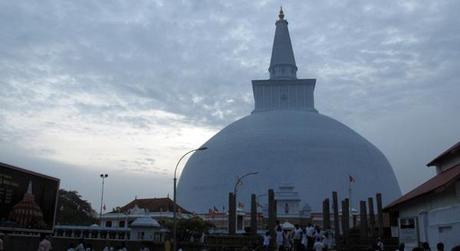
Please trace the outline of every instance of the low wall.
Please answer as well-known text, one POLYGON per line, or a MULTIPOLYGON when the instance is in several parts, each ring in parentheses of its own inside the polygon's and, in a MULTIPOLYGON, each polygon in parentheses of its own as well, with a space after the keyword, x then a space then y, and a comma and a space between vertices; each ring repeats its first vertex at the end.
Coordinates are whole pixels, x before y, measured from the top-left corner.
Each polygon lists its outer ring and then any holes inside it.
MULTIPOLYGON (((162 243, 147 242, 135 241, 112 241, 93 239, 86 239, 85 244, 91 245, 94 250, 98 251, 103 249, 108 244, 114 247, 121 246, 124 242, 128 250, 138 251, 144 245, 148 247, 152 251, 157 251, 164 250, 164 244, 162 243)), ((36 251, 38 247, 39 241, 39 237, 33 236, 9 235, 4 237, 4 245, 5 251, 36 251)), ((51 237, 50 240, 52 244, 54 250, 67 250, 70 243, 74 245, 78 244, 78 239, 67 238, 57 237, 51 237)))
MULTIPOLYGON (((261 243, 261 237, 257 236, 235 235, 237 236, 223 235, 209 235, 207 238, 207 243, 204 245, 198 242, 187 242, 179 243, 179 246, 185 251, 199 251, 205 248, 210 251, 235 250, 243 250, 247 248, 251 250, 256 247, 260 247, 261 243)), ((99 251, 103 249, 106 245, 110 245, 115 248, 122 245, 124 243, 129 251, 138 251, 142 247, 146 246, 152 251, 164 251, 164 243, 145 241, 126 241, 91 239, 86 239, 85 244, 91 245, 94 250, 99 251)), ((39 243, 39 236, 17 235, 8 235, 3 238, 5 251, 36 251, 39 243)), ((51 237, 50 240, 54 250, 60 251, 62 250, 66 250, 70 244, 76 245, 79 240, 77 239, 62 237, 51 237)))

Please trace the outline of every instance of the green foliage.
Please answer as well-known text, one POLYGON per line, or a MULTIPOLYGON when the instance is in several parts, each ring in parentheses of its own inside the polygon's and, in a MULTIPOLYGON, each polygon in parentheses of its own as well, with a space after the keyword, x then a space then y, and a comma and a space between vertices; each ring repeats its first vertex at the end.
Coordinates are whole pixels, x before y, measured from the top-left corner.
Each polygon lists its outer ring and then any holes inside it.
MULTIPOLYGON (((189 219, 178 219, 177 224, 177 235, 179 240, 185 240, 189 239, 191 235, 198 236, 202 233, 208 233, 210 228, 215 227, 212 223, 204 221, 201 217, 193 217, 189 219)), ((173 230, 173 219, 163 219, 160 223, 167 228, 172 232, 173 230)))
POLYGON ((57 214, 56 224, 65 225, 84 225, 88 226, 97 222, 95 209, 92 209, 91 204, 85 200, 83 200, 77 191, 67 191, 60 188, 59 193, 57 210, 56 214, 57 214))

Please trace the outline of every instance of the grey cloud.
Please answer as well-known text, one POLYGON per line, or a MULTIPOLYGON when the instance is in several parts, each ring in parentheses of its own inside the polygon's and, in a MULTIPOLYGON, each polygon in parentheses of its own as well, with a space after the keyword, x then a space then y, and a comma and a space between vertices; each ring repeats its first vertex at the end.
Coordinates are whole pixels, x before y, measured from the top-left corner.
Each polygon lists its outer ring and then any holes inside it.
MULTIPOLYGON (((103 124, 121 124, 138 128, 149 128, 152 122, 167 124, 172 122, 158 117, 141 117, 135 112, 160 110, 179 115, 183 121, 200 126, 219 128, 251 112, 252 106, 252 94, 250 79, 266 79, 278 3, 268 1, 127 1, 109 2, 87 1, 49 1, 5 1, 0 3, 0 107, 0 121, 8 119, 12 113, 33 116, 39 111, 52 111, 58 108, 67 109, 66 116, 79 116, 83 119, 103 124)), ((398 155, 393 149, 400 145, 419 150, 419 144, 410 143, 416 131, 426 139, 425 144, 432 144, 429 154, 433 157, 444 148, 455 142, 456 130, 448 125, 449 133, 428 133, 432 127, 442 131, 442 126, 430 119, 434 117, 451 125, 459 125, 457 96, 460 91, 458 80, 460 32, 460 18, 456 12, 460 7, 459 1, 383 1, 377 2, 332 0, 307 2, 298 0, 285 3, 286 16, 289 22, 300 77, 317 78, 316 101, 318 110, 356 128, 384 151, 403 177, 423 163, 414 161, 412 156, 398 155), (396 142, 391 138, 402 138, 408 142, 396 142), (400 130, 400 123, 413 130, 400 130), (417 116, 403 116, 406 112, 417 116)), ((32 137, 35 132, 0 126, 0 141, 13 142, 22 137, 32 137)), ((37 125, 36 130, 40 131, 40 126, 76 130, 96 130, 89 128, 69 127, 59 121, 49 121, 43 125, 37 125)), ((406 190, 418 182, 403 178, 406 190)), ((431 176, 427 171, 422 178, 431 176)))

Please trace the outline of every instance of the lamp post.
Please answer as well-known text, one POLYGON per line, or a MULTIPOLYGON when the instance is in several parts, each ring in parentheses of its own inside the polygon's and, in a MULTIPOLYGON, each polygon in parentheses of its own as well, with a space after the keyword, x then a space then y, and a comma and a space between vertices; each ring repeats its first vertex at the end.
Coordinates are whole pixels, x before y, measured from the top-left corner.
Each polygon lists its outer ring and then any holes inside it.
POLYGON ((102 217, 103 205, 104 189, 104 182, 107 177, 108 179, 108 174, 100 174, 100 176, 102 180, 101 196, 100 211, 99 219, 100 221, 100 225, 102 225, 102 217))
POLYGON ((177 179, 176 175, 177 173, 177 169, 180 163, 185 156, 196 151, 202 151, 207 149, 207 147, 201 147, 187 152, 183 155, 182 155, 175 166, 173 184, 173 251, 177 251, 177 235, 176 237, 177 229, 177 215, 176 192, 177 179))
POLYGON ((235 219, 236 223, 235 224, 235 228, 237 228, 238 227, 237 222, 238 224, 237 207, 238 209, 237 199, 237 195, 238 187, 242 182, 242 180, 246 177, 251 175, 255 175, 259 173, 257 172, 249 172, 237 178, 237 180, 234 186, 234 190, 233 191, 235 203, 236 204, 235 209, 235 219))

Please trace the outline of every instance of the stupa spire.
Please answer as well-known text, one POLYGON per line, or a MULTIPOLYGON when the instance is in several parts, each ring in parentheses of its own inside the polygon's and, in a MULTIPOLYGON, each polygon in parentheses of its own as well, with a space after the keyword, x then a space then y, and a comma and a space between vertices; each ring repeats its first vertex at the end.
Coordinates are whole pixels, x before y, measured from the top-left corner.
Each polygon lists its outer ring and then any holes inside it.
POLYGON ((29 181, 28 186, 27 192, 25 193, 32 194, 32 181, 29 181))
POLYGON ((297 79, 296 75, 297 69, 289 33, 288 26, 288 22, 284 19, 285 15, 283 10, 281 6, 279 14, 279 20, 276 21, 276 27, 273 45, 271 58, 269 70, 270 74, 270 79, 297 79))

